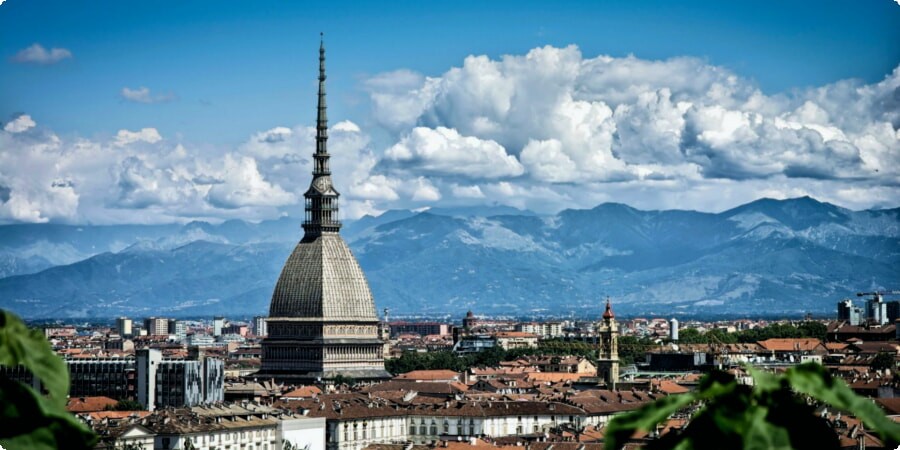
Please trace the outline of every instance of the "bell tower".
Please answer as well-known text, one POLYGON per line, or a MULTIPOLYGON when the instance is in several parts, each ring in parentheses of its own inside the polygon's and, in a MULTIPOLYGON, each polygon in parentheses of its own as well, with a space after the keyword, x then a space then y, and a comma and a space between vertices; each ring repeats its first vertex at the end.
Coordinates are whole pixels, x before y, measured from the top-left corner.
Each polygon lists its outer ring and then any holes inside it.
POLYGON ((598 363, 597 366, 598 376, 605 382, 608 389, 615 389, 619 376, 618 337, 618 327, 611 306, 610 300, 607 296, 605 311, 602 316, 602 319, 597 328, 597 333, 599 337, 598 363))

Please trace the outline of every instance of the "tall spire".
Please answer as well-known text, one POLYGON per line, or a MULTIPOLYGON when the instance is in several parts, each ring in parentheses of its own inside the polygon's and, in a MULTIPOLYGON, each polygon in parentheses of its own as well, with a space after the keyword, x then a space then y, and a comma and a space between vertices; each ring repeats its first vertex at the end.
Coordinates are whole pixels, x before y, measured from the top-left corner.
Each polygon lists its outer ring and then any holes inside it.
POLYGON ((330 156, 327 150, 327 111, 325 82, 326 78, 325 67, 325 50, 323 33, 319 33, 321 37, 319 53, 319 77, 318 98, 316 132, 316 149, 313 155, 314 163, 311 186, 304 195, 306 202, 305 209, 306 215, 303 225, 305 232, 305 237, 314 238, 325 232, 338 232, 341 226, 338 216, 338 200, 339 194, 333 187, 329 165, 330 156))
MULTIPOLYGON (((319 77, 317 117, 316 152, 317 155, 327 155, 327 113, 326 94, 325 83, 326 79, 325 58, 324 33, 320 33, 319 66, 319 77)), ((328 175, 330 173, 327 166, 327 158, 323 159, 326 165, 323 167, 316 166, 317 172, 328 175)))

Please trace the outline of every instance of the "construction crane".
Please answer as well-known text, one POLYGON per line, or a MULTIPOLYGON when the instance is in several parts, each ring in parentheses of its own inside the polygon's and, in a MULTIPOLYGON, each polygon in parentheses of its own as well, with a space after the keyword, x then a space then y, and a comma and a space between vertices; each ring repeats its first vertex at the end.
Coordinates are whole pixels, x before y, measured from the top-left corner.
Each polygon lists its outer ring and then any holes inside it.
POLYGON ((863 292, 856 293, 857 297, 872 296, 876 298, 882 297, 886 295, 900 295, 900 290, 889 290, 885 291, 863 292))
POLYGON ((892 320, 897 318, 898 313, 895 308, 892 313, 888 311, 888 305, 883 302, 883 296, 888 295, 900 295, 900 290, 884 290, 886 291, 864 292, 856 293, 857 297, 871 296, 871 300, 867 301, 865 310, 867 319, 872 320, 879 325, 883 325, 892 320))

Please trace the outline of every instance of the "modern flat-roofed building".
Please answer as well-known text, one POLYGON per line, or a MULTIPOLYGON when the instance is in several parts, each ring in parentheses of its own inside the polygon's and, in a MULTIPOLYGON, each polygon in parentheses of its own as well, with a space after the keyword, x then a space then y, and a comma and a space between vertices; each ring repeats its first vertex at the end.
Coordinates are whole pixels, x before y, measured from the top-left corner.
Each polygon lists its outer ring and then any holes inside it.
POLYGON ((197 348, 192 347, 187 358, 182 359, 168 358, 164 359, 158 349, 142 349, 137 352, 136 359, 137 363, 136 382, 137 401, 150 410, 162 407, 194 406, 224 401, 224 363, 221 359, 205 357, 197 348))
POLYGON ((166 318, 151 317, 144 320, 144 328, 148 335, 169 335, 169 320, 166 318))
POLYGON ((69 359, 65 361, 69 372, 70 380, 70 388, 69 393, 70 397, 104 396, 116 399, 133 399, 135 395, 135 358, 124 357, 126 358, 99 358, 69 359))
POLYGON ((116 321, 116 329, 121 337, 129 337, 133 335, 133 321, 126 317, 119 317, 116 321))
MULTIPOLYGON (((135 356, 99 358, 64 359, 70 376, 70 397, 106 396, 118 400, 136 400, 150 410, 158 406, 194 406, 224 401, 224 360, 217 358, 205 357, 199 349, 191 348, 187 358, 164 358, 159 349, 145 348, 137 351, 135 356)), ((40 389, 40 382, 22 366, 0 366, 0 374, 40 389)))
POLYGON ((390 323, 390 336, 395 337, 402 334, 417 334, 421 336, 434 335, 450 335, 450 328, 448 324, 435 322, 411 322, 399 321, 390 323))
POLYGON ((263 337, 268 335, 267 321, 265 316, 256 316, 253 320, 253 334, 256 336, 263 337))

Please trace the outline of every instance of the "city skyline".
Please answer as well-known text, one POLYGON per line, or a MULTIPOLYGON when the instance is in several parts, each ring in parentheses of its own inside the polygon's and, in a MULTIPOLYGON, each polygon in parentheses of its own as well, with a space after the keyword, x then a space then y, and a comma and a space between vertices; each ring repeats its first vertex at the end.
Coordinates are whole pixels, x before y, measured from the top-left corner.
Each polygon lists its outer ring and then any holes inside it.
POLYGON ((2 448, 405 450, 517 450, 653 448, 894 448, 900 441, 900 154, 900 36, 900 0, 856 4, 844 1, 626 2, 371 2, 84 2, 0 0, 0 417, 16 429, 0 434, 2 448))
POLYGON ((11 0, 0 7, 3 30, 0 106, 0 219, 1 223, 158 223, 239 218, 254 221, 298 214, 311 158, 315 74, 306 55, 324 30, 332 52, 331 78, 334 163, 343 175, 345 220, 389 210, 450 206, 505 205, 548 213, 613 201, 645 209, 720 211, 763 197, 786 198, 807 195, 853 209, 897 207, 900 145, 896 91, 900 85, 897 49, 899 6, 887 0, 856 8, 840 2, 821 2, 813 10, 800 3, 779 3, 774 11, 739 2, 716 10, 701 3, 626 8, 621 4, 566 4, 552 10, 530 2, 513 11, 500 5, 453 9, 406 4, 375 11, 373 5, 341 4, 325 12, 322 6, 225 5, 214 10, 198 5, 142 5, 126 11, 116 4, 43 8, 11 0), (843 26, 848 32, 834 33, 828 24, 843 26))

